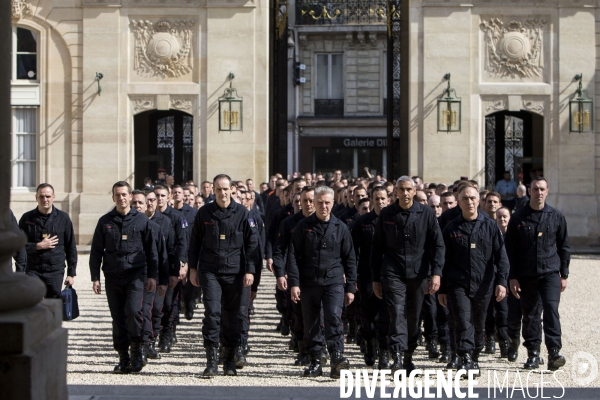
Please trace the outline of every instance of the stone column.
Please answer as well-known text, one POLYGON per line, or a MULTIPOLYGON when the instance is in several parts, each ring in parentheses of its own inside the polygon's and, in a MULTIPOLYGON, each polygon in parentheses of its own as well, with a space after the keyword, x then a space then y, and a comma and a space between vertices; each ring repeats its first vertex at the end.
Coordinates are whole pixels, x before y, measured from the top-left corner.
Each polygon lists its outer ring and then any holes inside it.
POLYGON ((10 262, 13 255, 26 241, 25 235, 13 224, 9 212, 11 177, 11 127, 10 83, 11 73, 11 63, 7 62, 11 53, 11 23, 13 2, 0 1, 0 53, 5 62, 0 63, 0 132, 4 132, 0 137, 0 331, 2 335, 0 342, 0 390, 2 399, 67 399, 66 377, 67 331, 62 326, 62 308, 60 300, 42 300, 45 293, 45 287, 41 281, 25 275, 13 273, 10 262))

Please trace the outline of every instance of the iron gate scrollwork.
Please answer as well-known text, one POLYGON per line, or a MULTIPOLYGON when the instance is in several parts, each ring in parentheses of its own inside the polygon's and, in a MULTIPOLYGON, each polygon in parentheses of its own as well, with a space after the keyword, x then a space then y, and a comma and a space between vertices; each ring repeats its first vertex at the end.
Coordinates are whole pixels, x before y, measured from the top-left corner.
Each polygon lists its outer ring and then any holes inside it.
POLYGON ((388 49, 387 66, 388 70, 387 117, 388 156, 390 160, 388 171, 388 177, 395 178, 399 176, 400 172, 400 145, 401 123, 401 16, 400 12, 401 0, 387 0, 386 9, 387 9, 388 49))
POLYGON ((523 120, 513 116, 505 116, 505 133, 504 137, 505 153, 505 160, 504 162, 505 170, 511 172, 511 180, 517 178, 518 174, 518 165, 515 165, 515 159, 523 157, 523 120))
POLYGON ((495 185, 496 175, 495 169, 496 161, 496 141, 495 116, 485 116, 485 148, 486 146, 485 154, 486 158, 485 162, 486 170, 486 180, 485 184, 486 188, 490 188, 495 185))

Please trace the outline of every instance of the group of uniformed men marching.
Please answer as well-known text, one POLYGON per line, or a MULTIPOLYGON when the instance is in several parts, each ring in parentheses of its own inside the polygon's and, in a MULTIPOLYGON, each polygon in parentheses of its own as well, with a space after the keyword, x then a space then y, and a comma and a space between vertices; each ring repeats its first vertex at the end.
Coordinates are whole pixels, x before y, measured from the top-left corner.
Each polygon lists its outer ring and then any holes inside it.
MULTIPOLYGON (((276 305, 282 316, 278 329, 285 335, 292 333, 291 345, 298 353, 295 364, 306 366, 304 377, 321 376, 329 358, 332 379, 351 366, 344 354, 344 343, 354 343, 358 337, 366 365, 394 371, 414 371, 413 354, 420 340, 422 319, 430 357, 448 363, 447 368, 479 371, 479 356, 486 346, 486 338, 498 335, 502 357, 515 362, 520 344, 520 325, 528 356, 525 369, 537 369, 541 363, 542 321, 548 355, 547 367, 552 371, 564 366, 558 308, 560 295, 567 285, 570 257, 565 217, 545 201, 549 191, 547 180, 539 176, 530 183, 530 203, 513 213, 501 206, 498 192, 487 193, 488 201, 480 205, 480 194, 474 181, 458 181, 445 192, 420 199, 414 179, 403 175, 393 185, 376 179, 358 179, 356 184, 342 182, 341 172, 328 187, 324 181, 313 182, 310 173, 289 182, 275 176, 261 194, 221 173, 212 181, 212 196, 203 190, 204 205, 195 210, 183 198, 184 187, 158 185, 146 190, 133 190, 126 181, 116 182, 111 190, 115 208, 100 218, 94 232, 89 263, 94 293, 101 294, 101 269, 113 326, 113 344, 120 357, 114 373, 140 372, 148 359, 160 358, 177 340, 176 331, 181 303, 189 320, 193 315, 194 300, 200 297, 205 309, 201 332, 207 359, 203 377, 215 376, 221 363, 224 375, 234 375, 247 364, 249 323, 264 261, 277 280, 276 305), (361 321, 358 335, 355 321, 361 321)), ((18 226, 28 235, 26 266, 16 267, 47 282, 47 297, 58 297, 67 260, 67 284, 73 284, 77 260, 73 229, 69 216, 53 207, 54 191, 50 184, 41 184, 36 193, 38 208, 22 216, 18 226)))

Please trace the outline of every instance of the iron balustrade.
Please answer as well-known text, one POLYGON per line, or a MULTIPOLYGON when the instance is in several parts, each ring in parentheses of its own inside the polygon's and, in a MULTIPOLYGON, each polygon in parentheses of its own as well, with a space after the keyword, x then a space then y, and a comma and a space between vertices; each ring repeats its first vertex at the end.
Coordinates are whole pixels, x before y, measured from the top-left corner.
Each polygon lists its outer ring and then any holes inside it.
POLYGON ((312 1, 300 0, 296 2, 296 25, 371 25, 378 24, 383 25, 387 24, 387 12, 386 1, 366 0, 348 0, 326 1, 312 1))
POLYGON ((314 117, 340 117, 344 115, 344 99, 314 99, 314 117))

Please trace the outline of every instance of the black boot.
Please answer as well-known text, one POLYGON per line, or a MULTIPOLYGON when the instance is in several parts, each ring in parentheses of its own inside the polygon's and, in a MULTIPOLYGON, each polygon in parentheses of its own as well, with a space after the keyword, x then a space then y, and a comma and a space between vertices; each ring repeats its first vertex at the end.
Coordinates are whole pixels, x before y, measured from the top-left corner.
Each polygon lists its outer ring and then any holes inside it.
POLYGON ((159 359, 161 358, 160 354, 156 349, 156 339, 153 339, 150 343, 147 348, 147 357, 150 359, 159 359))
POLYGON ((142 354, 142 358, 143 366, 146 366, 147 364, 148 359, 147 354, 147 345, 143 344, 142 343, 141 350, 142 354))
POLYGON ((325 342, 323 346, 322 346, 320 358, 321 365, 323 366, 327 365, 328 360, 330 357, 330 355, 327 349, 326 344, 325 342))
POLYGON ((520 338, 510 338, 510 341, 509 346, 507 352, 507 358, 509 362, 514 362, 517 360, 518 356, 518 351, 520 344, 520 338))
POLYGON ((407 377, 409 376, 414 369, 417 369, 412 361, 413 353, 408 351, 404 353, 402 365, 406 372, 407 377))
POLYGON ((446 345, 441 343, 440 348, 440 356, 438 360, 436 360, 440 363, 447 363, 450 361, 451 357, 451 353, 450 348, 446 345))
POLYGON ((310 364, 310 358, 307 353, 305 347, 303 340, 298 342, 299 350, 298 355, 296 359, 294 364, 297 366, 305 366, 310 364))
POLYGON ((508 354, 509 344, 508 340, 500 340, 499 343, 500 352, 501 358, 508 358, 508 354))
POLYGON ((437 343, 437 339, 435 338, 431 338, 427 345, 428 355, 429 359, 437 359, 440 355, 440 351, 438 350, 437 343))
POLYGON ((473 351, 472 362, 472 369, 476 371, 474 375, 475 376, 480 376, 479 360, 479 356, 481 352, 481 348, 480 350, 475 350, 473 351))
MULTIPOLYGON (((474 361, 473 354, 473 353, 469 351, 464 353, 462 357, 462 362, 460 366, 459 365, 459 370, 464 370, 468 373, 470 371, 475 371, 474 377, 475 376, 479 376, 479 371, 477 362, 474 361)), ((477 357, 479 354, 478 352, 477 357)))
POLYGON ((343 319, 343 334, 346 335, 348 334, 349 330, 349 323, 348 319, 343 319))
POLYGON ((248 308, 248 314, 251 315, 255 315, 255 309, 253 304, 253 300, 251 300, 251 301, 248 308))
POLYGON ((131 343, 130 353, 131 361, 131 370, 133 373, 137 373, 141 371, 144 365, 143 363, 142 350, 142 345, 140 342, 131 343))
POLYGON ((284 317, 282 317, 281 322, 281 332, 280 330, 281 335, 286 336, 288 336, 290 333, 290 328, 289 321, 284 317))
POLYGON ((323 375, 323 373, 321 363, 321 356, 322 355, 317 352, 316 354, 311 354, 310 359, 311 359, 310 364, 308 368, 304 370, 303 375, 305 377, 318 377, 323 375))
POLYGON ((392 375, 397 371, 403 369, 402 360, 403 356, 403 352, 398 352, 390 351, 391 355, 393 362, 393 363, 390 368, 392 373, 392 375))
POLYGON ((202 376, 205 378, 210 378, 217 375, 218 371, 218 346, 205 346, 206 353, 206 357, 207 361, 205 369, 202 376))
POLYGON ((376 348, 377 344, 376 339, 372 339, 368 340, 364 340, 365 344, 366 347, 364 355, 364 360, 366 365, 370 367, 374 365, 375 364, 376 356, 376 348))
POLYGON ((495 339, 493 335, 486 338, 485 349, 485 353, 488 354, 494 354, 496 350, 495 339))
POLYGON ((171 345, 173 345, 177 344, 178 340, 177 341, 176 329, 176 325, 173 325, 173 326, 170 337, 171 341, 171 345))
POLYGON ((387 349, 388 348, 384 348, 380 347, 379 352, 378 369, 390 369, 390 364, 389 353, 387 349))
POLYGON ((223 346, 219 345, 218 350, 218 363, 219 365, 223 365, 225 361, 226 356, 225 349, 223 346))
POLYGON ((168 330, 164 330, 166 331, 161 332, 159 339, 159 351, 162 353, 170 353, 171 349, 171 344, 170 331, 168 330))
POLYGON ((352 344, 356 343, 357 325, 356 321, 355 319, 351 319, 350 321, 349 319, 349 326, 346 343, 351 344, 352 344))
POLYGON ((552 348, 554 349, 548 349, 548 369, 552 371, 555 371, 564 366, 566 362, 565 357, 559 354, 560 349, 556 348, 552 348))
POLYGON ((249 352, 250 351, 250 347, 247 342, 248 341, 243 341, 242 346, 241 344, 243 353, 246 356, 249 352))
POLYGON ((290 340, 288 347, 288 349, 294 351, 294 352, 298 352, 298 343, 294 336, 290 340))
POLYGON ((119 362, 114 368, 113 373, 118 374, 127 374, 131 372, 130 358, 129 353, 128 351, 119 351, 119 362))
POLYGON ((191 302, 186 303, 185 313, 184 313, 186 320, 192 320, 193 318, 195 306, 195 301, 191 301, 191 302))
POLYGON ((540 355, 539 347, 538 347, 534 349, 528 349, 528 358, 525 364, 524 365, 524 369, 538 369, 540 364, 540 359, 539 355, 540 355))
POLYGON ((223 368, 225 376, 235 376, 237 375, 235 359, 236 353, 236 347, 229 347, 223 346, 225 355, 225 358, 223 368))
POLYGON ((243 347, 240 345, 235 348, 235 358, 234 356, 235 365, 236 369, 244 369, 242 368, 248 365, 243 352, 243 347))
POLYGON ((331 365, 330 378, 335 379, 340 379, 340 371, 344 369, 348 369, 350 365, 348 360, 343 354, 342 350, 333 350, 331 357, 331 365))
POLYGON ((450 360, 446 366, 446 369, 453 370, 458 370, 461 365, 461 361, 462 363, 461 357, 457 355, 457 353, 453 351, 451 351, 450 360))

